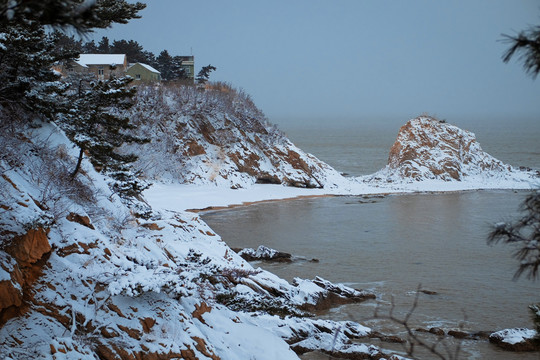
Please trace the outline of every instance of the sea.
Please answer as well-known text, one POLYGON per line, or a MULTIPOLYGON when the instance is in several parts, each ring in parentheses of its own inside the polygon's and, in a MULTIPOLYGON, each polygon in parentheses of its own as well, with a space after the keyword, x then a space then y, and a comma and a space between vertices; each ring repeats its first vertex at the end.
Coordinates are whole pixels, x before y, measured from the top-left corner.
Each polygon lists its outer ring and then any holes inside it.
MULTIPOLYGON (((377 299, 358 304, 344 305, 315 314, 324 319, 357 321, 382 333, 408 338, 402 325, 387 319, 390 312, 399 319, 409 316, 408 324, 414 329, 437 328, 467 332, 491 332, 508 328, 534 328, 528 305, 540 302, 540 284, 523 277, 514 282, 513 276, 519 264, 511 255, 515 249, 507 245, 487 245, 487 237, 494 224, 501 221, 511 221, 519 216, 520 205, 529 191, 478 190, 452 193, 311 198, 263 203, 242 207, 205 213, 202 218, 232 247, 256 247, 263 245, 298 256, 298 260, 288 264, 252 263, 290 281, 297 277, 312 279, 317 276, 356 288, 369 290, 377 295, 377 299)), ((370 175, 385 166, 390 148, 396 138, 399 128, 395 123, 375 122, 340 125, 334 121, 332 126, 318 124, 281 126, 289 138, 302 149, 313 154, 348 176, 370 175)), ((540 119, 513 119, 506 121, 463 121, 455 125, 475 133, 483 149, 503 162, 540 170, 540 119)), ((447 358, 472 359, 540 359, 540 353, 514 353, 501 350, 484 339, 463 341, 447 336, 437 347, 447 358)), ((405 355, 402 345, 371 340, 372 344, 405 355)), ((439 339, 431 334, 415 332, 425 343, 434 344, 439 339)), ((436 358, 430 353, 418 348, 414 354, 421 359, 436 358)), ((302 359, 329 359, 327 355, 308 353, 302 359)))

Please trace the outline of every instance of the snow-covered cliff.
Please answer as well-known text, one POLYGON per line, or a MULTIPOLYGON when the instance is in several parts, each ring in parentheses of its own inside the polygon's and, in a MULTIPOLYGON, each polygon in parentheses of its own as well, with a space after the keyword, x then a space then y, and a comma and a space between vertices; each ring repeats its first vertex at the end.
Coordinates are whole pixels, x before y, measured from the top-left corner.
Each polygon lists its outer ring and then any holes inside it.
POLYGON ((138 129, 138 135, 152 140, 150 144, 126 147, 140 156, 137 166, 145 176, 153 180, 197 184, 213 184, 235 188, 247 187, 255 183, 269 183, 311 188, 320 188, 334 185, 335 180, 341 180, 339 173, 325 163, 296 147, 274 126, 269 124, 264 115, 253 103, 248 95, 225 84, 218 84, 205 91, 192 87, 140 87, 132 118, 138 129))
POLYGON ((377 347, 354 343, 349 340, 381 336, 368 328, 354 322, 335 322, 305 317, 307 311, 339 303, 371 299, 371 294, 332 284, 322 279, 306 280, 298 279, 291 284, 263 270, 254 268, 234 252, 194 213, 152 211, 148 220, 138 217, 108 186, 109 179, 96 171, 86 159, 77 178, 69 176, 76 163, 78 151, 54 124, 41 124, 37 127, 18 122, 17 126, 3 126, 0 139, 4 147, 0 160, 0 356, 4 359, 233 359, 297 359, 297 354, 313 350, 378 358, 384 357, 377 347))

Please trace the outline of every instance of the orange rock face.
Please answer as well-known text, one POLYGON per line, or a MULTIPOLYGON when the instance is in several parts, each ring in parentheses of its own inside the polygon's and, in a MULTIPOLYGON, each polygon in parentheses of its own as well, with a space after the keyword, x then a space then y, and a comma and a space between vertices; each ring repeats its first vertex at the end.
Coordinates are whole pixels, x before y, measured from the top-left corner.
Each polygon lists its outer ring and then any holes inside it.
POLYGON ((7 247, 6 252, 17 261, 7 268, 1 267, 6 271, 10 273, 11 280, 0 281, 0 326, 5 323, 8 319, 19 314, 19 309, 23 304, 23 300, 25 292, 39 275, 40 271, 34 264, 43 258, 43 256, 52 250, 47 238, 48 230, 41 228, 37 229, 30 229, 26 234, 18 236, 12 239, 11 244, 7 247))
POLYGON ((391 148, 388 161, 388 168, 402 177, 417 180, 431 179, 452 180, 462 180, 463 176, 470 175, 477 175, 487 171, 508 171, 509 167, 483 151, 476 139, 474 134, 433 118, 423 116, 411 120, 400 128, 396 141, 391 148))
POLYGON ((78 214, 74 213, 71 213, 66 217, 69 221, 78 223, 89 228, 94 230, 95 229, 93 225, 92 225, 88 216, 82 216, 78 214))
POLYGON ((13 256, 21 266, 26 266, 34 263, 41 259, 43 255, 51 251, 51 247, 47 238, 48 230, 39 228, 37 229, 31 229, 25 234, 14 238, 7 252, 13 256))
POLYGON ((0 281, 0 310, 13 306, 19 307, 22 303, 23 292, 22 291, 23 278, 21 273, 17 266, 11 273, 11 280, 0 281))

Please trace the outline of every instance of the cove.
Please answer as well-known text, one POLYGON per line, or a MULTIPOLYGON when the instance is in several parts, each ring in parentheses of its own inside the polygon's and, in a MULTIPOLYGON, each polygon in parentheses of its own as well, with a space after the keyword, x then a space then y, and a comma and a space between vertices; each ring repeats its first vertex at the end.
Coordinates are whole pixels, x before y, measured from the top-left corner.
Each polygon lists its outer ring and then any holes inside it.
MULTIPOLYGON (((512 248, 508 246, 487 246, 486 240, 491 224, 518 216, 518 208, 527 193, 522 191, 470 191, 455 193, 349 197, 334 197, 263 203, 227 210, 206 213, 201 217, 232 247, 256 247, 263 245, 309 259, 316 258, 320 262, 298 261, 288 264, 253 263, 290 281, 295 277, 311 279, 318 276, 357 288, 369 289, 378 295, 378 300, 361 304, 343 306, 317 315, 338 320, 351 320, 362 322, 376 330, 402 335, 402 330, 392 324, 373 318, 375 306, 388 307, 393 296, 397 314, 405 315, 414 299, 418 284, 436 295, 422 294, 412 320, 414 326, 426 328, 435 326, 447 329, 457 329, 460 323, 467 331, 494 331, 506 328, 533 326, 527 306, 540 300, 540 284, 523 279, 511 281, 518 262, 511 257, 512 248)), ((501 351, 484 341, 464 341, 461 358, 520 359, 538 359, 538 353, 510 353, 501 351)), ((384 348, 391 348, 386 344, 379 344, 384 348)))

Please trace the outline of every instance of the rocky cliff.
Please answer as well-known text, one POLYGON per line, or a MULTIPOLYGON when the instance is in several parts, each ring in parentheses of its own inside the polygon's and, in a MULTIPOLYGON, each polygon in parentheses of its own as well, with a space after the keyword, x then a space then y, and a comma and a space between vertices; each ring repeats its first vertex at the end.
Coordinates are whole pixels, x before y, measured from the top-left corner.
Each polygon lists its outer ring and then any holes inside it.
POLYGON ((299 187, 320 188, 333 185, 341 180, 339 173, 325 163, 297 148, 274 126, 269 124, 264 115, 253 103, 248 95, 225 84, 215 84, 204 92, 193 87, 148 87, 139 89, 137 103, 133 110, 132 118, 138 129, 138 134, 151 140, 151 144, 135 145, 125 148, 136 153, 141 157, 135 166, 150 180, 168 181, 195 184, 213 184, 235 188, 245 187, 255 183, 281 184, 299 187))
POLYGON ((475 178, 491 179, 512 178, 532 178, 538 175, 533 172, 522 171, 500 161, 483 151, 474 134, 470 132, 428 116, 421 116, 407 122, 399 131, 397 138, 390 150, 388 164, 384 169, 369 177, 369 180, 383 180, 389 182, 418 181, 429 180, 460 181, 475 178))

